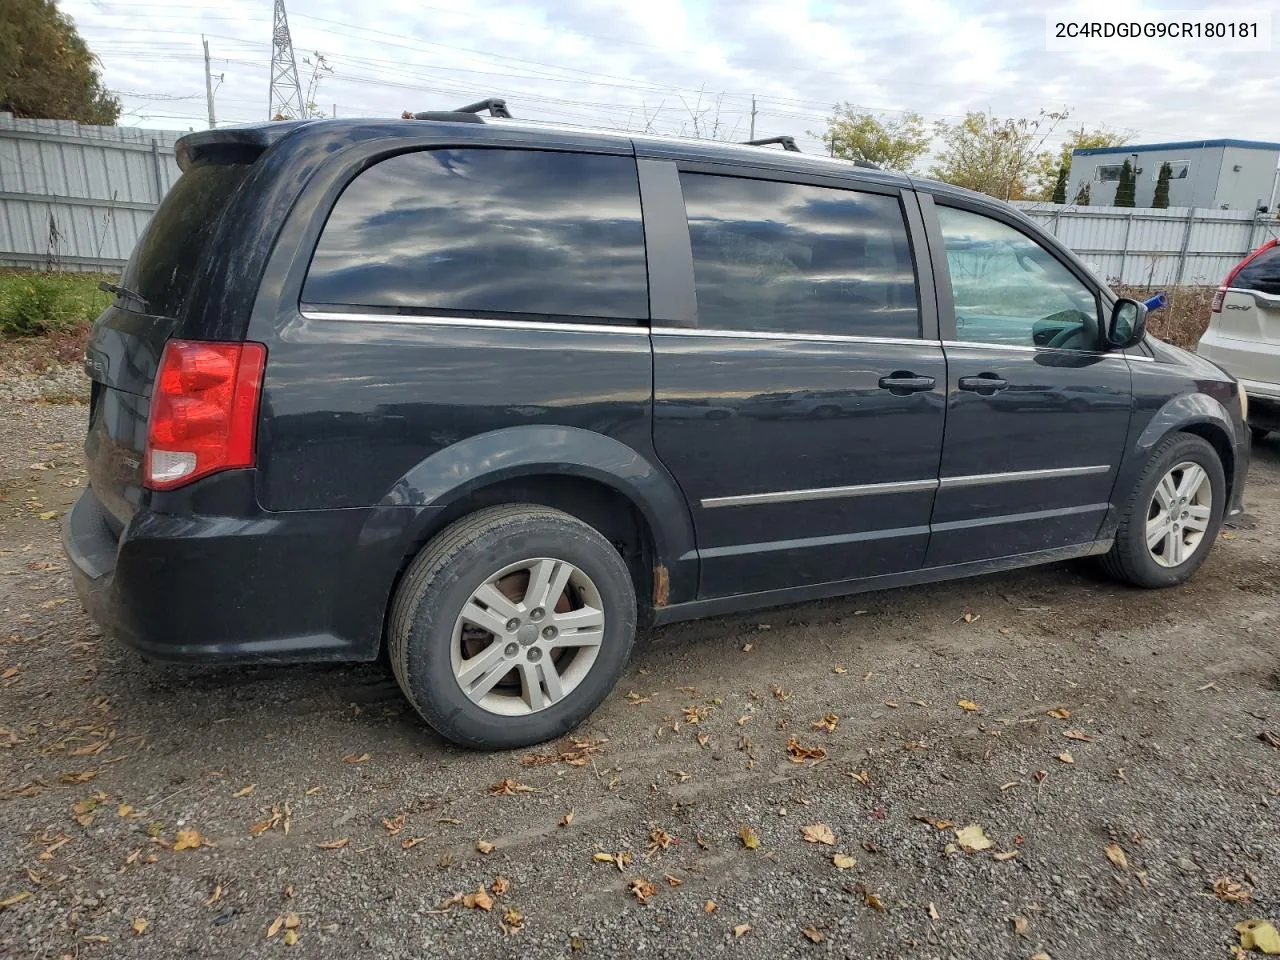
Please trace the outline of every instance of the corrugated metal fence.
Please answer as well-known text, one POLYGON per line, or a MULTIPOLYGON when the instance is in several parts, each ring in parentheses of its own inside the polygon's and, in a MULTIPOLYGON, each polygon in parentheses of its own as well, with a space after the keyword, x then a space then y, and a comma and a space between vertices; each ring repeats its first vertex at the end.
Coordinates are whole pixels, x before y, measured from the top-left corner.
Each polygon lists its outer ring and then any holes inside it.
POLYGON ((1096 274, 1109 281, 1152 286, 1217 285, 1243 256, 1270 238, 1280 236, 1280 221, 1271 216, 1255 216, 1247 211, 1188 208, 1116 208, 1021 202, 1015 204, 1093 266, 1096 274))
POLYGON ((158 202, 181 173, 174 159, 174 144, 183 132, 85 125, 69 121, 14 118, 12 114, 0 112, 0 265, 44 269, 117 271, 123 266, 158 202))

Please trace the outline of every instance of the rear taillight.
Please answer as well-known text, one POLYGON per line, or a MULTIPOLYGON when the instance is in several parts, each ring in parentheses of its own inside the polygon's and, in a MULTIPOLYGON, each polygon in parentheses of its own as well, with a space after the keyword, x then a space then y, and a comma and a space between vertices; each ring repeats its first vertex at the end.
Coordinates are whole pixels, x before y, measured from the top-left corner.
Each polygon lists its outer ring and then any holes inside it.
POLYGON ((1222 286, 1215 294, 1212 300, 1211 307, 1211 313, 1220 313, 1227 290, 1233 283, 1238 275, 1249 263, 1269 249, 1278 245, 1280 241, 1273 239, 1264 244, 1249 254, 1236 265, 1227 276, 1222 286))
POLYGON ((222 343, 171 339, 165 345, 152 395, 145 460, 145 486, 158 490, 171 489, 221 470, 254 466, 254 437, 267 348, 259 343, 222 343))

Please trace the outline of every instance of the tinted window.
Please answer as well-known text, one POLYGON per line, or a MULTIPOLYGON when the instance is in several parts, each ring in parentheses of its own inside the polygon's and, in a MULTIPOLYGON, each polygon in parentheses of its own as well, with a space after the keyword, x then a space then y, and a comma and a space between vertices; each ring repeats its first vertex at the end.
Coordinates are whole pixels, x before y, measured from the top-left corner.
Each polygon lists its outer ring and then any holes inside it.
MULTIPOLYGON (((139 294, 149 302, 148 313, 177 319, 184 304, 196 268, 224 209, 250 169, 249 164, 215 164, 195 166, 183 173, 169 191, 147 227, 122 275, 121 285, 139 294)), ((133 310, 142 309, 135 299, 119 298, 119 306, 133 310)))
POLYGON ((900 204, 896 197, 778 182, 682 173, 681 180, 692 242, 699 327, 714 329, 862 336, 918 337, 919 315, 913 262, 900 204))
POLYGON ((941 223, 954 299, 958 341, 1007 345, 1040 346, 1088 350, 1098 350, 1100 331, 1095 294, 1048 251, 1022 232, 1003 223, 972 212, 940 206, 936 209, 941 223))
POLYGON ((1233 287, 1280 295, 1280 246, 1274 246, 1252 259, 1236 276, 1230 285, 1233 287))
POLYGON ((364 172, 340 195, 317 246, 302 296, 307 303, 439 310, 626 318, 647 318, 647 283, 637 172, 632 158, 529 151, 469 149, 424 151, 389 158, 364 172))

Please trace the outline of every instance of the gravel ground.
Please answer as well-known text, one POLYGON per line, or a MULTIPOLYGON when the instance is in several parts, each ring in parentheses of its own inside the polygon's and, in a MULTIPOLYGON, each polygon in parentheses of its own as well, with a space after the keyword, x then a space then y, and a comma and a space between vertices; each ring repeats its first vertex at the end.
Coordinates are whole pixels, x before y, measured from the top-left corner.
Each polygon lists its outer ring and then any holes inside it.
POLYGON ((972 958, 1227 957, 1238 940, 1232 925, 1259 916, 1280 925, 1280 752, 1259 734, 1280 735, 1280 438, 1257 449, 1247 499, 1252 515, 1223 534, 1205 568, 1184 588, 1155 594, 1106 582, 1084 562, 665 628, 643 639, 617 690, 579 732, 585 743, 511 754, 470 754, 445 745, 409 711, 382 665, 212 670, 157 667, 101 637, 76 604, 58 545, 60 519, 83 481, 78 455, 86 408, 3 402, 0 417, 0 902, 0 956, 43 958, 558 956, 972 958), (964 853, 954 827, 980 824, 992 848, 964 853), (1213 883, 1226 875, 1252 898, 1239 902, 1214 896, 1213 883), (822 824, 834 843, 805 842, 801 828, 822 824), (826 754, 792 763, 787 740, 826 754), (596 856, 631 853, 623 868, 596 856), (745 848, 741 828, 753 830, 759 848, 745 848), (482 887, 500 891, 447 906, 482 887))

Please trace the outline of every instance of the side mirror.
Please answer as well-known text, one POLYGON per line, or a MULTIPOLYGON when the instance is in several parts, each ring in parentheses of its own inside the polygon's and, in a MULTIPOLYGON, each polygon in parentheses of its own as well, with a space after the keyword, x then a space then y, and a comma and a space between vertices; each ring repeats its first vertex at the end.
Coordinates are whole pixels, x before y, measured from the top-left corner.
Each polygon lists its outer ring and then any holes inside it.
POLYGON ((1107 341, 1110 346, 1117 349, 1123 349, 1134 346, 1141 341, 1144 335, 1148 308, 1144 303, 1128 298, 1120 298, 1114 303, 1107 329, 1107 341))

